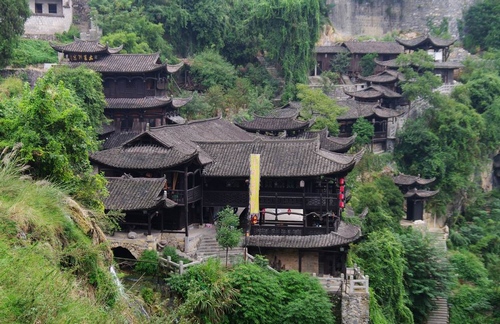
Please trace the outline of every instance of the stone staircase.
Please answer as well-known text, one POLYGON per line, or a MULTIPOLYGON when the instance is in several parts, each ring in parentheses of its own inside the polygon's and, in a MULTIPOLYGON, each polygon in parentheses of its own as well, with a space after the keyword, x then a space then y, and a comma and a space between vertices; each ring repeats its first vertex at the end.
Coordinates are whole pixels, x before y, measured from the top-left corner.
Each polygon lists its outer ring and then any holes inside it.
MULTIPOLYGON (((215 257, 220 258, 222 262, 225 262, 226 254, 226 249, 221 247, 217 242, 214 235, 204 235, 201 240, 196 252, 196 257, 206 259, 204 258, 215 257)), ((240 245, 234 248, 228 250, 228 263, 231 264, 242 260, 244 255, 243 247, 240 245)))
MULTIPOLYGON (((449 324, 449 308, 447 299, 442 297, 436 297, 435 302, 436 308, 430 312, 427 324, 449 324)), ((447 250, 446 240, 444 236, 443 230, 439 228, 428 228, 428 235, 431 235, 434 239, 434 244, 438 250, 442 251, 445 253, 447 250)))
POLYGON ((447 324, 449 323, 449 319, 448 302, 446 298, 442 298, 438 297, 435 301, 436 305, 436 309, 430 312, 429 319, 428 317, 427 324, 447 324))

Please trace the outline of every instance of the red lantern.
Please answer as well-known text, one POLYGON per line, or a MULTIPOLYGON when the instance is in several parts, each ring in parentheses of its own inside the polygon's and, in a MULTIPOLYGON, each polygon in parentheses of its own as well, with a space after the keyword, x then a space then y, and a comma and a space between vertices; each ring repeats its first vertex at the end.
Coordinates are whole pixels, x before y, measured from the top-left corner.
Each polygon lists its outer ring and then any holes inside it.
POLYGON ((287 211, 288 215, 292 214, 291 213, 291 211, 290 207, 287 211))
POLYGON ((345 191, 345 186, 343 185, 339 187, 339 191, 340 193, 344 193, 345 191))
POLYGON ((339 197, 338 195, 339 200, 343 201, 345 198, 345 197, 344 193, 339 193, 339 197))
POLYGON ((345 206, 345 205, 344 201, 340 201, 339 204, 339 208, 344 208, 345 206))
POLYGON ((258 219, 257 215, 252 215, 251 217, 251 221, 252 225, 253 225, 257 224, 258 220, 258 219))
POLYGON ((341 185, 341 186, 345 184, 345 179, 343 178, 339 178, 339 185, 341 185))

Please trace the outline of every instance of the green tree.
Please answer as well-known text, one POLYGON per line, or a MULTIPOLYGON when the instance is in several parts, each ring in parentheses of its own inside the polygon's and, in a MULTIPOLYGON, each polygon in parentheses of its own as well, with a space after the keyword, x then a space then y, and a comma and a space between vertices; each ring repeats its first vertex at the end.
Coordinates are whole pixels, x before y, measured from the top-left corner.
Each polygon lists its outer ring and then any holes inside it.
POLYGON ((136 264, 134 269, 138 272, 149 276, 154 276, 158 271, 158 253, 154 250, 146 250, 144 251, 143 251, 137 263, 136 264))
POLYGON ((206 262, 192 267, 183 275, 176 274, 167 280, 169 286, 181 299, 183 303, 179 307, 176 312, 180 319, 192 323, 221 323, 226 318, 227 314, 234 310, 238 304, 237 298, 240 293, 235 289, 229 276, 221 265, 219 259, 211 258, 206 262))
POLYGON ((478 2, 471 6, 464 12, 461 34, 463 38, 465 47, 469 50, 475 51, 496 48, 500 48, 500 3, 495 0, 487 0, 478 2))
POLYGON ((50 69, 46 74, 45 77, 48 81, 54 84, 57 84, 62 81, 65 87, 73 91, 78 104, 86 113, 88 117, 88 121, 87 125, 97 131, 107 120, 104 114, 104 110, 106 103, 103 91, 102 80, 100 74, 83 66, 76 68, 72 68, 65 66, 59 66, 50 69))
POLYGON ((353 125, 353 133, 357 134, 356 135, 356 138, 355 143, 359 146, 363 146, 368 144, 371 143, 372 139, 374 135, 374 126, 367 119, 363 118, 358 118, 354 124, 353 125))
POLYGON ((381 308, 387 323, 413 323, 413 316, 407 305, 407 297, 404 285, 404 272, 405 268, 404 247, 399 239, 389 229, 385 229, 368 234, 368 239, 352 247, 353 259, 370 277, 370 285, 373 289, 377 303, 381 308))
POLYGON ((420 97, 424 99, 431 100, 434 98, 434 94, 433 90, 441 85, 442 81, 440 77, 434 74, 434 65, 433 58, 423 50, 419 50, 410 54, 403 54, 399 55, 396 61, 400 67, 399 70, 404 76, 405 81, 401 85, 403 94, 408 100, 412 101, 420 97))
POLYGON ((225 88, 229 88, 233 87, 237 77, 236 71, 233 66, 214 50, 207 50, 195 55, 191 67, 191 71, 194 81, 205 89, 209 88, 216 85, 219 85, 225 88))
POLYGON ((312 66, 314 66, 313 51, 314 46, 320 35, 321 19, 322 12, 320 3, 324 3, 325 1, 296 0, 292 1, 284 0, 265 0, 257 2, 251 15, 252 21, 252 27, 263 36, 263 48, 266 52, 266 56, 271 60, 275 61, 281 66, 284 78, 287 85, 285 91, 284 100, 292 99, 294 95, 294 85, 297 83, 305 83, 309 72, 312 66))
POLYGON ((350 66, 351 59, 349 53, 339 53, 335 55, 334 55, 330 62, 331 67, 331 71, 340 75, 345 74, 347 73, 350 66))
POLYGON ((228 264, 228 254, 229 248, 234 248, 240 243, 242 232, 238 227, 239 223, 239 219, 231 207, 227 207, 220 211, 218 215, 216 226, 216 240, 220 246, 226 249, 226 268, 228 264))
POLYGON ((14 98, 4 104, 4 118, 0 118, 0 134, 2 139, 1 146, 11 146, 17 143, 22 143, 20 154, 22 162, 31 165, 30 173, 37 179, 48 179, 67 188, 70 193, 80 198, 82 203, 97 209, 103 209, 101 199, 105 192, 104 180, 102 176, 93 174, 88 157, 88 153, 97 149, 98 145, 94 130, 90 126, 88 114, 79 106, 80 102, 71 90, 67 89, 61 81, 56 85, 51 82, 50 78, 40 78, 32 91, 27 84, 21 98, 14 98))
POLYGON ((452 270, 444 252, 439 252, 436 247, 429 234, 425 235, 418 230, 413 230, 410 226, 399 236, 404 247, 404 257, 406 261, 404 273, 404 283, 410 302, 409 306, 413 314, 416 323, 424 323, 429 313, 432 308, 436 297, 447 297, 450 289, 452 270))
POLYGON ((315 123, 311 129, 321 130, 327 127, 331 135, 337 134, 339 130, 339 126, 336 118, 347 110, 339 106, 338 106, 336 102, 325 94, 319 89, 313 89, 304 84, 296 84, 297 92, 297 96, 302 104, 302 108, 300 113, 303 118, 307 120, 311 119, 315 119, 315 123))
POLYGON ((360 61, 361 73, 362 76, 368 76, 373 74, 375 70, 376 64, 374 60, 377 58, 378 54, 376 53, 370 53, 363 56, 360 61))
POLYGON ((0 67, 6 66, 12 56, 12 54, 18 39, 24 32, 24 24, 30 13, 28 2, 24 0, 0 0, 0 67))

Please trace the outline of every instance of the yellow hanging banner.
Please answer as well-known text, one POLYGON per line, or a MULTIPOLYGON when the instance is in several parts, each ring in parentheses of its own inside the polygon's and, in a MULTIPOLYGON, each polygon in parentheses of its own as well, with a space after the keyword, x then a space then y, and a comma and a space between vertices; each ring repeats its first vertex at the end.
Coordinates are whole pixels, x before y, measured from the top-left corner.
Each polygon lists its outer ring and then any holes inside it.
POLYGON ((250 211, 250 215, 259 215, 259 201, 260 179, 260 154, 250 154, 250 178, 249 191, 250 211))

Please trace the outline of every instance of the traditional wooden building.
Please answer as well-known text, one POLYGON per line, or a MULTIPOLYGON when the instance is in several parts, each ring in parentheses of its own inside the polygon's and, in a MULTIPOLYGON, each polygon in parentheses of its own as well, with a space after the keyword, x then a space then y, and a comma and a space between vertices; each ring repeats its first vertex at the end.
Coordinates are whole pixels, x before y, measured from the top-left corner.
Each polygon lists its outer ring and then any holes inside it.
MULTIPOLYGON (((463 68, 463 64, 456 62, 434 62, 434 73, 440 75, 442 80, 444 84, 453 84, 455 71, 461 68, 463 68)), ((395 59, 386 61, 375 60, 376 64, 381 67, 388 70, 394 70, 400 69, 401 65, 397 63, 395 59)))
POLYGON ((63 58, 62 62, 72 67, 77 67, 83 65, 101 74, 103 81, 104 93, 107 103, 104 113, 109 118, 117 131, 144 131, 147 125, 158 126, 172 123, 185 122, 178 114, 178 108, 189 102, 190 98, 173 98, 168 95, 167 86, 170 75, 178 71, 184 64, 170 65, 162 62, 159 53, 147 54, 118 54, 123 47, 113 48, 101 44, 96 41, 84 41, 77 38, 73 43, 62 45, 52 44, 53 48, 60 53, 63 58))
POLYGON ((401 174, 394 177, 393 178, 394 183, 398 186, 403 193, 406 200, 406 204, 407 220, 415 221, 416 220, 423 220, 424 206, 426 200, 436 195, 439 191, 432 191, 422 188, 428 185, 435 181, 435 178, 429 179, 420 178, 420 176, 414 176, 401 174))
POLYGON ((325 71, 330 71, 332 67, 332 60, 339 54, 349 54, 348 49, 344 47, 340 44, 328 46, 316 46, 314 50, 316 54, 316 64, 313 76, 314 75, 319 75, 325 71))
MULTIPOLYGON (((366 55, 372 53, 376 53, 377 57, 376 59, 384 61, 394 59, 400 54, 404 52, 403 46, 402 46, 395 42, 384 42, 374 41, 364 42, 348 41, 350 42, 345 42, 341 45, 348 50, 351 55, 351 63, 349 71, 349 74, 357 78, 361 73, 361 68, 360 63, 362 58, 366 55)), ((375 73, 381 72, 383 69, 379 67, 375 69, 375 73)))
POLYGON ((106 203, 107 209, 119 208, 125 211, 126 219, 123 225, 172 232, 188 233, 189 224, 213 222, 218 211, 227 206, 246 211, 240 215, 241 225, 248 229, 247 246, 252 249, 262 247, 274 258, 285 260, 290 253, 298 256, 296 264, 287 263, 286 268, 319 273, 335 274, 343 270, 348 244, 358 239, 361 234, 359 227, 342 223, 341 217, 345 202, 345 187, 344 178, 361 157, 362 153, 352 155, 332 152, 321 148, 321 140, 330 143, 326 132, 318 132, 309 139, 281 139, 274 137, 268 140, 246 131, 223 119, 210 119, 183 124, 154 127, 131 138, 116 135, 108 140, 107 149, 92 154, 90 158, 97 171, 103 172, 110 181, 108 185, 110 193, 106 203), (249 201, 248 183, 250 175, 249 162, 250 154, 261 154, 261 166, 260 208, 265 211, 256 224, 249 224, 247 216, 249 201), (127 204, 125 190, 115 188, 130 188, 130 195, 135 195, 131 183, 137 184, 142 181, 145 186, 145 197, 156 195, 153 204, 149 197, 147 206, 139 206, 138 202, 127 204), (282 245, 276 237, 281 237, 281 241, 293 242, 286 246, 282 245), (147 182, 152 178, 161 179, 156 182, 147 182), (119 178, 126 173, 127 179, 119 178))
POLYGON ((389 107, 394 109, 398 106, 406 104, 406 102, 401 94, 395 91, 390 88, 383 85, 373 84, 369 86, 357 91, 344 91, 345 94, 353 98, 355 101, 371 103, 377 103, 384 107, 389 107))
POLYGON ((360 118, 364 118, 374 125, 374 135, 372 139, 373 151, 384 151, 393 149, 395 141, 397 127, 396 118, 404 114, 404 110, 398 110, 381 107, 377 102, 366 102, 349 99, 343 101, 339 101, 338 104, 349 108, 349 111, 336 118, 340 125, 339 137, 348 137, 353 136, 353 124, 360 118))
POLYGON ((440 62, 445 62, 448 60, 450 51, 449 52, 449 47, 455 43, 457 39, 444 39, 439 37, 428 35, 425 35, 410 39, 396 38, 396 41, 404 47, 406 53, 409 53, 420 50, 425 50, 433 57, 435 61, 440 62))
POLYGON ((358 79, 361 81, 366 82, 367 86, 375 85, 376 86, 381 86, 389 89, 394 92, 401 93, 401 90, 399 86, 399 82, 405 80, 404 76, 400 72, 391 69, 387 69, 383 71, 376 74, 364 77, 359 75, 358 79))

